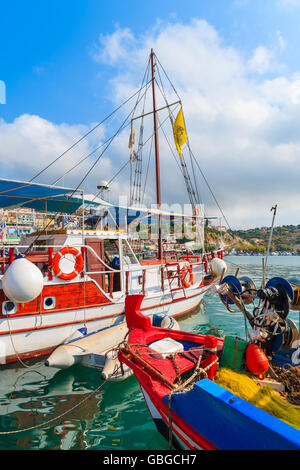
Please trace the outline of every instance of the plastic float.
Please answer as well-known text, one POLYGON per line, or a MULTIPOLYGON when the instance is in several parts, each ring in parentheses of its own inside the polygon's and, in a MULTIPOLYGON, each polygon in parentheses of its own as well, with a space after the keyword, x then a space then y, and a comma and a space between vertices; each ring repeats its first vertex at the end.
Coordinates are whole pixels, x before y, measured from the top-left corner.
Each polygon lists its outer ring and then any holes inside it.
POLYGON ((2 279, 2 288, 4 293, 8 299, 16 303, 27 303, 37 298, 41 293, 43 289, 44 281, 42 273, 37 266, 23 257, 17 258, 11 263, 2 279))
MULTIPOLYGON (((69 338, 52 353, 45 362, 45 366, 61 369, 65 369, 77 364, 101 370, 101 376, 103 380, 118 381, 123 380, 132 375, 131 369, 125 366, 121 365, 118 359, 118 346, 125 340, 128 332, 127 324, 124 322, 88 335, 84 329, 79 330, 69 338)), ((176 320, 167 315, 161 314, 155 314, 152 319, 153 324, 169 329, 179 330, 179 326, 176 320)))

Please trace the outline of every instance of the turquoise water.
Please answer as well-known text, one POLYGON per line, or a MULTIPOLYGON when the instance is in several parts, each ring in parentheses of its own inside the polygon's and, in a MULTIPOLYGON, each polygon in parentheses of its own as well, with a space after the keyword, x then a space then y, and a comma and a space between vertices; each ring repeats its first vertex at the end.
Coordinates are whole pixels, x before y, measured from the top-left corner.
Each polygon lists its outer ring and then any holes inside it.
MULTIPOLYGON (((168 450, 168 443, 157 431, 146 406, 136 379, 132 377, 121 383, 106 383, 104 387, 98 390, 102 383, 99 372, 78 365, 64 371, 59 371, 45 367, 43 361, 27 363, 30 367, 12 366, 1 369, 0 392, 0 433, 0 450, 68 449, 77 450, 83 449, 104 450, 168 450), (91 397, 83 403, 59 419, 47 424, 43 427, 37 427, 41 424, 63 414, 93 393, 91 397), (11 434, 12 431, 23 431, 11 434)), ((210 292, 204 297, 204 308, 198 309, 192 314, 179 322, 182 330, 203 333, 211 333, 221 336, 225 334, 244 336, 244 320, 241 313, 228 313, 217 295, 210 292)), ((300 257, 283 256, 273 257, 268 260, 267 279, 276 276, 300 279, 300 257)), ((227 274, 234 274, 239 265, 241 274, 250 277, 259 285, 261 281, 262 259, 258 256, 225 257, 228 264, 227 274)), ((290 316, 298 325, 298 312, 291 312, 290 316)))

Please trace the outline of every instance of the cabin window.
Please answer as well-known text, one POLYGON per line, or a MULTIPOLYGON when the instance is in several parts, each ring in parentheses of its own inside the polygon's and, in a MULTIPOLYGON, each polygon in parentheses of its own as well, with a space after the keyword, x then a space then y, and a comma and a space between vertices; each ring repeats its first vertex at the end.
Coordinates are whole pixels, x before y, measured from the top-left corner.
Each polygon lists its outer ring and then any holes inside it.
POLYGON ((55 308, 55 303, 56 305, 55 298, 56 297, 45 297, 44 300, 44 309, 51 309, 55 308))
POLYGON ((129 245, 126 240, 122 240, 122 245, 123 259, 124 263, 128 265, 131 264, 137 264, 138 262, 136 257, 133 251, 129 245))
POLYGON ((111 239, 107 239, 105 240, 104 241, 104 247, 105 261, 109 264, 116 261, 114 259, 119 257, 119 251, 118 240, 111 239))
POLYGON ((113 273, 106 273, 106 279, 107 284, 106 287, 106 292, 119 292, 121 289, 120 266, 119 240, 115 239, 105 239, 104 242, 104 249, 105 261, 109 267, 113 269, 113 273))
POLYGON ((9 300, 2 303, 2 314, 4 315, 8 315, 13 314, 17 312, 17 304, 14 302, 9 300))

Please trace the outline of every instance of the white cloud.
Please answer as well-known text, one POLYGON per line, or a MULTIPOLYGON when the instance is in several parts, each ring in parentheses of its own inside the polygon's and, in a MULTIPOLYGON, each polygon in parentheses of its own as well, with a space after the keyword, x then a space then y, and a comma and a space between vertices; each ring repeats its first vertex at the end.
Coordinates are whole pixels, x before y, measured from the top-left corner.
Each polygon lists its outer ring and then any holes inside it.
POLYGON ((278 29, 277 31, 277 38, 279 51, 281 52, 285 50, 287 45, 287 42, 283 37, 280 31, 278 29))
MULTIPOLYGON (((75 125, 71 126, 67 124, 56 125, 36 115, 23 114, 10 123, 0 120, 0 139, 1 143, 0 152, 0 158, 2 170, 2 176, 13 179, 27 180, 31 178, 56 158, 64 152, 87 131, 87 127, 82 125, 75 125)), ((48 183, 52 183, 60 176, 67 171, 83 157, 89 153, 91 149, 103 134, 103 130, 99 129, 95 136, 96 140, 83 141, 55 163, 39 177, 40 182, 48 183)), ((67 186, 76 184, 83 172, 89 168, 91 159, 82 164, 69 176, 65 178, 64 183, 67 186)))
POLYGON ((254 72, 258 74, 265 74, 268 72, 278 72, 284 69, 283 65, 277 61, 277 56, 285 50, 287 46, 287 42, 284 38, 279 30, 276 30, 276 40, 271 47, 266 47, 262 45, 257 46, 254 50, 250 58, 247 63, 247 68, 250 72, 254 72))
MULTIPOLYGON (((277 223, 299 223, 295 213, 300 204, 298 168, 300 161, 300 140, 298 128, 300 117, 300 74, 289 76, 280 62, 280 53, 287 47, 279 31, 273 46, 258 45, 250 57, 245 57, 236 49, 226 44, 215 29, 204 20, 194 19, 186 24, 176 21, 166 24, 158 22, 152 29, 137 37, 130 29, 117 27, 113 34, 100 37, 93 57, 100 66, 110 66, 114 78, 108 83, 113 106, 128 98, 140 83, 146 61, 152 46, 182 99, 190 144, 193 151, 232 227, 268 224, 270 217, 269 212, 274 203, 278 204, 277 223)), ((37 116, 22 115, 10 124, 0 120, 0 160, 4 177, 24 179, 31 177, 70 146, 88 129, 84 126, 56 125, 37 116)), ((163 201, 188 203, 183 179, 169 151, 168 145, 161 133, 160 146, 163 201)), ((94 192, 97 180, 104 179, 109 180, 129 157, 128 146, 129 128, 112 145, 89 179, 88 193, 94 192)), ((94 141, 83 142, 65 158, 49 169, 40 182, 51 182, 69 168, 103 139, 104 130, 100 129, 94 141)), ((197 173, 200 193, 210 215, 219 215, 218 210, 201 176, 197 173)), ((65 185, 74 186, 95 161, 94 156, 89 159, 65 180, 65 185)), ((128 194, 128 170, 112 183, 111 194, 128 194)), ((155 181, 152 167, 146 191, 149 201, 155 201, 155 181)), ((174 92, 166 80, 164 89, 170 100, 174 100, 174 92)), ((150 134, 151 122, 147 121, 144 132, 147 138, 150 134)), ((144 175, 148 156, 145 148, 144 159, 144 175)), ((172 141, 172 132, 169 127, 169 140, 172 141)))
POLYGON ((268 71, 269 71, 271 65, 274 58, 274 53, 265 47, 263 46, 259 46, 253 51, 253 55, 248 62, 248 66, 249 70, 262 74, 263 74, 268 71))
MULTIPOLYGON (((265 225, 268 221, 269 209, 277 202, 279 209, 278 220, 295 222, 293 208, 300 203, 300 196, 295 168, 300 158, 300 144, 296 123, 300 117, 299 99, 300 87, 298 75, 288 76, 280 59, 280 54, 286 47, 286 42, 278 30, 272 46, 258 45, 251 56, 246 58, 236 49, 226 45, 215 29, 204 20, 195 19, 186 24, 180 22, 156 25, 155 30, 146 32, 143 36, 135 37, 126 32, 131 42, 130 47, 122 49, 122 65, 115 58, 115 54, 109 55, 112 41, 120 36, 120 30, 101 40, 102 53, 108 62, 119 69, 116 78, 111 83, 112 93, 118 100, 124 99, 137 83, 136 78, 152 46, 182 99, 191 146, 215 192, 220 205, 224 207, 228 219, 234 225, 255 223, 265 225)), ((169 176, 167 170, 162 181, 167 185, 167 195, 174 203, 180 191, 179 175, 169 176)), ((210 213, 217 212, 211 201, 206 202, 210 213)), ((209 198, 209 193, 201 182, 201 194, 209 198)), ((166 157, 166 163, 162 160, 163 172, 172 161, 166 157)))
POLYGON ((96 50, 93 56, 95 60, 110 64, 113 64, 121 60, 127 56, 127 50, 134 42, 134 36, 128 28, 121 29, 117 26, 115 33, 111 35, 104 35, 100 34, 99 39, 100 47, 96 47, 96 50), (101 47, 101 45, 105 45, 105 48, 101 47))

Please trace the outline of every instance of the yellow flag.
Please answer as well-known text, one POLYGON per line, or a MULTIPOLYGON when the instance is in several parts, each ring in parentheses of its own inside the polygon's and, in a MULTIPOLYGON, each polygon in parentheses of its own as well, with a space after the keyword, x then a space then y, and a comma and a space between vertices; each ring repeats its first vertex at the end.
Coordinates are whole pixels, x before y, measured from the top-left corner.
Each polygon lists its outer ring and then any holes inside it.
POLYGON ((135 130, 132 124, 131 127, 131 132, 130 134, 128 147, 129 149, 133 149, 133 148, 135 144, 135 130))
POLYGON ((182 151, 181 148, 184 143, 188 140, 185 127, 183 115, 181 107, 180 110, 177 116, 173 126, 173 131, 175 143, 177 150, 180 155, 182 155, 182 151))

